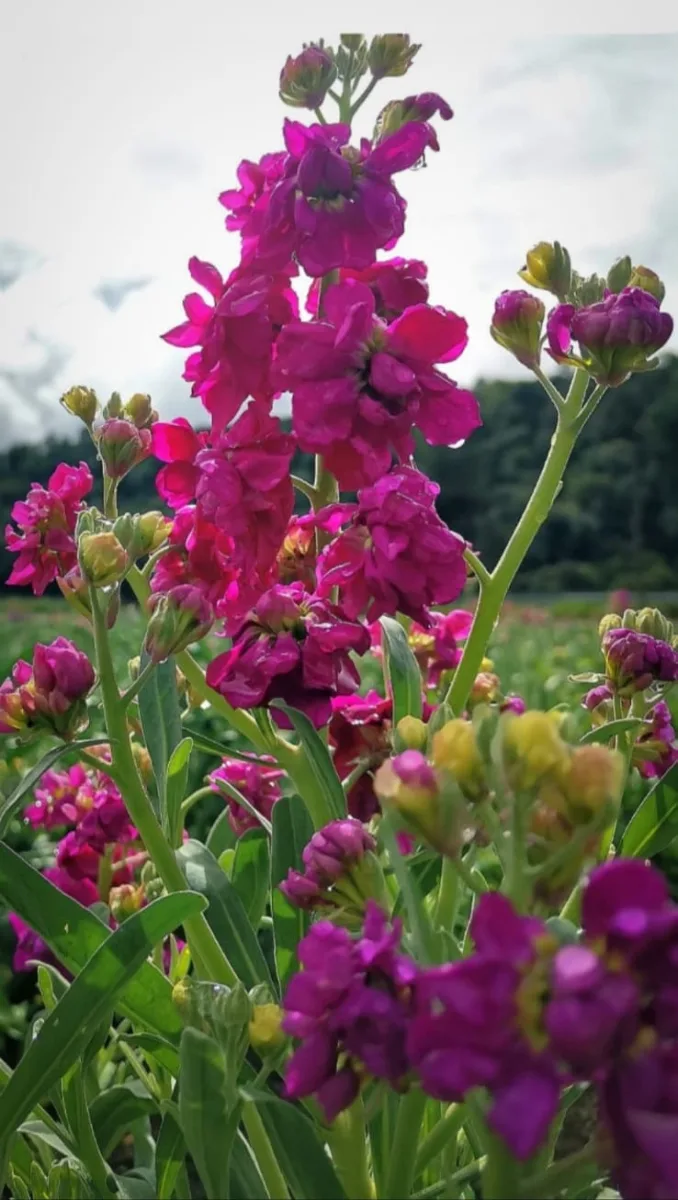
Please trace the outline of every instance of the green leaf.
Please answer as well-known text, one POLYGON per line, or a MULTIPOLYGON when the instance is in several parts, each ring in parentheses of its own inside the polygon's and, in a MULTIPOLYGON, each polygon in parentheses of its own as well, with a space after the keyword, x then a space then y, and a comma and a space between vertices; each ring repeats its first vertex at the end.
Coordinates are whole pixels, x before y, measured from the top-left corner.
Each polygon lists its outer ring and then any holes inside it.
POLYGON ((75 754, 79 749, 101 744, 105 741, 105 737, 99 737, 73 743, 62 743, 48 750, 45 754, 22 778, 10 796, 0 802, 0 838, 4 837, 7 829, 15 813, 25 796, 30 792, 41 777, 58 759, 66 754, 75 754))
POLYGON ((255 1102, 280 1167, 296 1200, 316 1200, 321 1197, 325 1200, 345 1200, 345 1192, 311 1120, 295 1105, 279 1099, 269 1092, 248 1090, 242 1092, 255 1102))
MULTIPOLYGON (((14 911, 37 933, 41 936, 62 964, 74 975, 81 970, 97 949, 109 938, 110 929, 98 917, 62 892, 6 845, 0 843, 0 894, 10 909, 14 911)), ((127 984, 117 1004, 118 1010, 134 1022, 178 1044, 183 1024, 171 998, 172 987, 164 975, 150 963, 144 963, 136 976, 127 984)))
POLYGON ((240 1131, 232 1146, 230 1169, 230 1187, 229 1200, 251 1200, 255 1197, 265 1196, 267 1192, 256 1162, 249 1145, 240 1131))
POLYGON ((121 1195, 127 1200, 156 1200, 157 1194, 155 1184, 154 1173, 148 1168, 137 1168, 116 1177, 121 1195))
POLYGON ((277 885, 286 878, 289 869, 299 870, 303 868, 302 851, 313 835, 313 825, 307 809, 299 795, 283 796, 272 809, 271 903, 274 926, 276 963, 281 992, 298 968, 297 953, 298 943, 307 931, 310 921, 309 914, 289 903, 277 885))
POLYGON ((99 946, 42 1025, 39 1036, 32 1041, 0 1096, 0 1144, 4 1142, 31 1111, 35 1104, 68 1070, 81 1054, 125 985, 141 967, 155 945, 187 918, 202 911, 205 906, 202 896, 184 892, 163 897, 131 916, 99 946))
POLYGON ((128 1133, 135 1121, 157 1111, 157 1103, 148 1093, 139 1080, 131 1080, 126 1085, 113 1085, 95 1097, 90 1107, 90 1114, 93 1128, 104 1158, 108 1158, 124 1134, 128 1133))
POLYGON ((62 1137, 47 1126, 43 1120, 26 1120, 19 1126, 18 1131, 22 1135, 27 1136, 45 1144, 60 1155, 67 1156, 72 1153, 73 1148, 69 1143, 68 1133, 64 1128, 62 1137))
POLYGON ((271 826, 270 822, 235 785, 223 778, 216 779, 216 784, 221 791, 235 800, 238 805, 244 809, 258 822, 262 829, 270 836, 271 830, 271 826))
POLYGON ((662 778, 658 779, 646 794, 630 821, 623 836, 620 851, 621 856, 649 858, 653 857, 668 847, 678 835, 678 762, 670 768, 662 778))
POLYGON ((232 828, 228 819, 228 807, 215 819, 206 842, 207 847, 217 860, 225 849, 234 848, 237 840, 236 835, 232 828))
MULTIPOLYGON (((172 754, 182 740, 181 711, 176 681, 176 666, 174 658, 170 658, 155 667, 138 693, 138 705, 144 740, 150 756, 156 781, 159 801, 159 810, 165 832, 169 832, 167 820, 167 773, 172 754)), ((145 650, 141 654, 140 669, 144 668, 149 660, 145 650)))
POLYGON ((637 731, 638 728, 646 723, 640 718, 621 718, 591 729, 579 739, 581 744, 604 743, 619 735, 637 731))
POLYGON ((406 632, 397 620, 385 616, 380 619, 382 631, 383 665, 387 690, 393 704, 393 727, 405 716, 422 717, 422 682, 420 670, 415 657, 408 643, 406 632))
POLYGON ((236 749, 229 743, 222 743, 210 737, 199 731, 184 725, 183 732, 186 737, 192 738, 195 748, 200 751, 221 758, 227 757, 247 762, 254 763, 261 761, 259 756, 253 753, 246 753, 236 749))
POLYGON ((199 841, 187 840, 177 852, 177 858, 184 872, 190 888, 206 897, 209 902, 206 918, 219 944, 227 956, 238 977, 248 989, 259 983, 265 982, 273 986, 267 964, 240 897, 212 854, 199 841))
POLYGON ((186 1153, 186 1144, 179 1118, 179 1111, 175 1103, 166 1102, 163 1106, 163 1118, 156 1146, 156 1187, 158 1200, 171 1200, 177 1179, 184 1164, 186 1153))
POLYGON ((270 840, 263 829, 249 829, 238 839, 231 876, 231 881, 241 899, 249 920, 253 928, 257 929, 266 908, 270 885, 270 840))
POLYGON ((331 820, 345 817, 347 813, 344 791, 327 747, 306 715, 279 700, 275 703, 289 718, 298 736, 305 755, 305 763, 316 786, 313 795, 306 791, 303 798, 309 808, 315 827, 320 828, 331 820))
POLYGON ((139 1049, 165 1069, 174 1077, 178 1077, 178 1055, 177 1048, 166 1039, 156 1035, 142 1032, 143 1033, 126 1033, 122 1039, 130 1047, 139 1049))
POLYGON ((217 1041, 195 1029, 187 1028, 182 1035, 180 1053, 181 1061, 179 1107, 181 1125, 186 1142, 209 1200, 220 1200, 228 1195, 230 1150, 238 1128, 240 1105, 231 1114, 228 1096, 225 1057, 217 1041))
POLYGON ((187 737, 182 739, 172 752, 167 767, 165 821, 167 827, 165 831, 172 846, 176 847, 180 845, 183 825, 181 810, 181 805, 186 793, 190 762, 193 746, 193 740, 187 737))

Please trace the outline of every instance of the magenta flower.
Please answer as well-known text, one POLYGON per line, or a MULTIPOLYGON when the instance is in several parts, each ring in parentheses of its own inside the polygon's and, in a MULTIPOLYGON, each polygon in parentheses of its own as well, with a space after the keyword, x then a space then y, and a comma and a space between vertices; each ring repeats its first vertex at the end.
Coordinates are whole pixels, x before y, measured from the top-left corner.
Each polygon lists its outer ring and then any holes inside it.
POLYGON ((228 190, 220 194, 219 201, 229 213, 225 220, 226 230, 240 232, 242 243, 242 265, 251 264, 256 254, 274 187, 282 180, 287 156, 285 151, 263 155, 258 163, 247 160, 241 162, 236 172, 240 188, 228 190))
POLYGON ((232 784, 249 802, 254 809, 267 819, 271 819, 274 805, 281 798, 280 780, 284 772, 267 763, 274 763, 273 759, 248 762, 234 759, 224 758, 220 766, 210 774, 209 779, 215 791, 224 797, 228 806, 228 821, 236 836, 240 837, 249 829, 261 828, 260 824, 250 811, 219 787, 220 779, 232 784))
POLYGON ((410 992, 418 971, 414 963, 397 952, 402 929, 399 920, 389 926, 384 914, 374 902, 368 902, 362 936, 355 942, 346 930, 324 920, 315 924, 299 945, 298 956, 303 968, 290 982, 283 1001, 285 1013, 283 1029, 301 1042, 285 1068, 285 1092, 291 1100, 314 1094, 330 1122, 355 1100, 364 1074, 388 1080, 392 1086, 401 1087, 409 1067, 405 1047, 411 1005, 410 992))
POLYGON ((293 511, 294 495, 290 474, 290 462, 295 448, 294 439, 283 432, 279 421, 251 403, 238 419, 214 444, 199 451, 195 463, 199 473, 196 490, 198 510, 212 523, 233 539, 233 565, 242 569, 248 579, 262 581, 264 585, 281 549, 293 511))
MULTIPOLYGON (((262 707, 278 699, 306 713, 317 727, 325 725, 331 716, 331 696, 356 690, 359 683, 358 672, 349 655, 351 651, 362 655, 369 647, 369 636, 364 626, 346 618, 339 608, 305 592, 301 583, 287 586, 274 586, 261 597, 246 620, 234 634, 232 648, 212 661, 207 670, 207 682, 235 708, 262 707)), ((287 718, 276 711, 275 718, 285 728, 287 718)))
POLYGON ((671 712, 665 701, 658 701, 651 709, 651 727, 638 738, 634 747, 633 760, 638 766, 641 774, 647 778, 661 778, 678 760, 678 742, 671 712))
POLYGON ((171 422, 156 422, 151 429, 151 449, 156 458, 167 465, 156 476, 156 485, 159 495, 172 509, 179 509, 190 503, 194 498, 199 475, 195 462, 198 453, 207 443, 207 434, 195 432, 189 422, 184 418, 178 418, 171 422))
POLYGON ((84 497, 90 492, 93 482, 91 471, 85 462, 74 467, 62 463, 55 469, 45 488, 33 483, 25 501, 17 501, 12 508, 12 519, 18 527, 18 531, 11 525, 6 526, 6 547, 18 556, 8 580, 8 584, 16 586, 30 585, 35 595, 41 595, 49 584, 76 566, 77 558, 74 535, 77 516, 83 507, 84 497))
POLYGON ((192 384, 192 394, 199 397, 212 418, 213 428, 220 432, 233 418, 248 395, 268 408, 274 394, 269 377, 274 343, 278 330, 297 313, 297 303, 287 274, 243 274, 239 267, 224 281, 219 271, 210 264, 193 257, 189 262, 190 276, 211 296, 211 306, 197 293, 190 293, 183 302, 187 320, 163 335, 165 341, 182 348, 199 347, 186 361, 184 378, 192 384))
POLYGON ((195 505, 188 505, 177 511, 168 540, 170 548, 156 563, 151 579, 152 593, 166 593, 180 585, 188 584, 201 590, 214 609, 216 616, 241 620, 261 593, 262 587, 255 587, 234 564, 234 540, 205 518, 195 505))
POLYGON ((50 770, 44 773, 35 789, 34 800, 24 811, 24 816, 34 828, 43 828, 50 830, 56 827, 75 824, 79 818, 94 803, 94 788, 84 768, 78 763, 62 771, 50 770))
POLYGON ((413 121, 373 146, 364 141, 359 150, 348 146, 350 127, 343 124, 307 126, 287 120, 283 128, 287 152, 282 165, 282 176, 276 179, 281 163, 271 155, 266 167, 252 170, 248 163, 241 192, 222 194, 221 202, 232 210, 243 235, 243 261, 270 270, 282 270, 294 256, 309 276, 320 276, 338 267, 362 269, 374 262, 377 249, 392 246, 403 233, 405 204, 392 182, 392 175, 418 163, 428 145, 435 147, 435 135, 426 121, 413 121))
POLYGON ((427 624, 427 606, 449 603, 461 593, 466 581, 465 544, 462 538, 448 529, 438 516, 434 506, 439 487, 413 467, 396 467, 372 486, 361 489, 349 527, 332 541, 320 557, 318 565, 318 592, 326 597, 338 586, 344 610, 353 618, 363 615, 371 622, 384 614, 402 613, 427 624))
POLYGON ((607 684, 600 684, 589 690, 585 695, 582 702, 583 707, 592 712, 601 705, 612 699, 612 692, 610 688, 607 684))
POLYGON ((80 700, 84 699, 94 685, 95 673, 89 658, 68 639, 60 636, 48 645, 37 643, 34 648, 33 661, 33 680, 35 703, 39 711, 60 717, 80 700))
POLYGON ((98 451, 105 466, 107 477, 120 480, 151 453, 151 431, 146 428, 139 429, 133 422, 119 418, 110 418, 97 428, 95 434, 98 451))
POLYGON ((673 321, 670 315, 660 311, 659 300, 639 287, 627 287, 617 294, 607 292, 603 301, 578 309, 569 303, 560 305, 550 313, 547 322, 548 351, 556 361, 585 367, 598 383, 609 387, 620 386, 633 372, 651 369, 653 356, 666 344, 673 330, 673 321), (579 355, 573 353, 572 342, 579 344, 579 355))
POLYGON ((333 761, 340 779, 345 780, 360 763, 366 768, 350 789, 347 796, 348 814, 366 823, 381 808, 374 789, 374 772, 390 754, 391 738, 392 700, 382 698, 376 691, 369 691, 363 697, 357 694, 333 697, 332 714, 329 726, 329 741, 334 750, 333 761))
POLYGON ((635 630, 621 627, 608 630, 603 637, 602 644, 607 676, 612 689, 621 694, 632 694, 648 687, 654 682, 672 683, 678 680, 678 650, 666 643, 647 634, 640 633, 635 630))
POLYGON ((315 833, 303 851, 304 873, 289 869, 287 878, 278 887, 294 906, 306 909, 332 906, 358 914, 362 923, 365 902, 370 898, 375 880, 370 871, 361 874, 360 867, 367 852, 376 850, 376 841, 360 821, 349 817, 331 822, 315 833))
POLYGON ((544 304, 540 300, 524 290, 511 290, 502 292, 496 301, 490 332, 494 340, 500 345, 514 355, 517 360, 529 368, 537 366, 540 360, 542 327, 545 314, 544 304))
POLYGON ((473 621, 473 613, 465 609, 454 609, 444 613, 431 611, 426 614, 426 626, 414 621, 411 625, 408 634, 408 641, 421 669, 427 688, 437 687, 444 671, 452 669, 458 665, 462 655, 461 643, 465 641, 470 631, 473 621))
MULTIPOLYGON (((429 294, 427 279, 428 268, 424 262, 396 257, 376 262, 361 270, 339 269, 339 282, 352 279, 367 285, 373 292, 376 316, 388 323, 400 316, 407 308, 427 303, 429 294)), ((320 292, 320 281, 315 279, 310 289, 305 309, 312 315, 319 316, 318 303, 320 292)))
POLYGON ((324 320, 310 323, 290 322, 278 340, 276 374, 280 388, 292 391, 294 428, 301 449, 322 454, 343 489, 353 490, 377 481, 390 467, 393 453, 400 460, 409 460, 414 450, 413 427, 417 426, 431 445, 448 445, 463 442, 480 423, 477 401, 434 367, 436 363, 453 361, 466 346, 466 322, 455 314, 421 304, 408 309, 388 327, 375 316, 375 299, 369 287, 352 279, 329 288, 324 298, 324 320))

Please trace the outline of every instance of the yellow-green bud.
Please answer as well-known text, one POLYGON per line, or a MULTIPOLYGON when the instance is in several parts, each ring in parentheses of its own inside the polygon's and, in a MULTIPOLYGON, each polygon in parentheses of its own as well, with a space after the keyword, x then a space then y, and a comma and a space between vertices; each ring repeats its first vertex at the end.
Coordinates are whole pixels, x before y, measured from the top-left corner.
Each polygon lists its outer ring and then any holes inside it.
POLYGON ((627 255, 617 260, 610 269, 607 275, 607 285, 608 289, 616 294, 620 293, 625 287, 629 286, 633 268, 630 257, 627 255))
POLYGON ((145 897, 143 886, 136 886, 132 884, 124 884, 110 889, 108 902, 111 914, 118 923, 141 909, 145 897))
POLYGON ((116 417, 120 417, 122 413, 122 398, 118 392, 112 392, 109 400, 103 410, 103 417, 106 419, 116 417))
POLYGON ((152 511, 143 514, 138 518, 136 531, 138 542, 141 546, 138 556, 142 557, 154 553, 167 539, 172 528, 172 521, 165 517, 161 512, 152 511))
POLYGON ((601 639, 612 629, 620 628, 622 624, 622 617, 618 614, 611 613, 607 614, 600 620, 598 628, 598 634, 601 639))
POLYGON ((526 254, 526 264, 517 274, 531 286, 551 292, 561 300, 565 299, 570 289, 572 274, 569 252, 558 243, 539 242, 526 254))
POLYGON ((477 743, 475 729, 471 722, 460 718, 454 718, 434 735, 432 743, 432 759, 435 767, 449 772, 458 784, 463 793, 470 799, 477 799, 487 791, 484 765, 477 743))
POLYGON ((623 783, 624 767, 624 759, 620 753, 600 744, 588 744, 574 748, 572 753, 568 770, 565 780, 565 792, 569 806, 574 816, 589 820, 603 807, 618 800, 623 783))
POLYGON ((508 777, 512 787, 518 790, 533 788, 548 776, 560 780, 569 769, 570 749, 558 733, 562 718, 561 713, 547 713, 535 711, 529 711, 519 715, 508 714, 502 718, 504 725, 503 748, 508 777))
POLYGON ((97 414, 98 408, 98 399, 93 389, 80 386, 75 386, 68 390, 61 398, 60 402, 67 411, 81 420, 90 428, 97 414))
POLYGON ((136 393, 125 403, 123 411, 123 415, 127 418, 138 428, 148 428, 152 423, 158 419, 158 413, 153 409, 150 395, 140 393, 136 393))
POLYGON ((286 1036, 282 1029, 283 1011, 277 1004, 267 1003, 254 1006, 248 1026, 249 1041, 252 1047, 260 1057, 265 1058, 278 1051, 286 1043, 286 1036))
POLYGON ((669 620, 656 608, 645 607, 635 613, 635 627, 638 632, 649 635, 671 645, 674 635, 673 623, 669 620))
POLYGON ((425 724, 421 719, 410 716, 405 716, 397 723, 396 730, 398 737, 404 748, 419 750, 423 750, 427 742, 427 728, 425 724))
POLYGON ((421 46, 411 43, 409 34, 386 34, 375 36, 371 41, 367 55, 367 62, 371 73, 377 79, 401 76, 406 74, 421 46))
POLYGON ((665 285, 657 274, 649 268, 642 266, 635 266, 632 271, 627 286, 640 288, 647 292, 655 297, 659 304, 663 302, 665 295, 665 285))
POLYGON ((94 587, 107 587, 121 581, 130 565, 127 553, 115 534, 111 531, 81 535, 78 547, 78 557, 80 569, 84 578, 94 587))

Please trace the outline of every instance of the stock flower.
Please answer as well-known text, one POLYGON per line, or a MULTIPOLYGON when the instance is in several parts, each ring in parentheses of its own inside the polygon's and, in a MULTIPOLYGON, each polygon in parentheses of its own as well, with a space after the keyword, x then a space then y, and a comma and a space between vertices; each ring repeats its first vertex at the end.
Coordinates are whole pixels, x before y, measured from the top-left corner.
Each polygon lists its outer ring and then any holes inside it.
POLYGON ((665 701, 659 701, 651 709, 651 727, 636 740, 633 760, 638 766, 641 774, 647 778, 661 778, 678 760, 678 741, 674 727, 672 715, 665 701))
POLYGON ((135 466, 151 453, 151 433, 149 429, 139 428, 131 421, 119 418, 110 418, 97 428, 95 435, 97 447, 109 478, 120 480, 135 466))
POLYGON ((70 741, 85 719, 85 699, 95 682, 94 670, 87 656, 66 638, 59 637, 48 645, 37 643, 34 650, 32 666, 22 660, 14 666, 11 677, 0 686, 0 733, 10 733, 42 727, 70 741))
POLYGON ((284 584, 292 583, 296 581, 301 582, 307 590, 313 591, 316 580, 316 540, 315 533, 317 525, 315 514, 310 513, 303 517, 292 516, 289 521, 283 542, 277 557, 277 568, 279 581, 284 584))
MULTIPOLYGON (((207 671, 207 682, 236 708, 265 707, 277 698, 306 713, 317 727, 325 725, 331 716, 331 696, 357 690, 359 674, 348 652, 365 653, 369 647, 369 635, 364 626, 348 619, 338 607, 305 592, 301 583, 287 586, 275 585, 260 598, 245 621, 233 635, 232 649, 212 660, 207 671)), ((285 714, 275 712, 276 721, 286 727, 285 714)))
POLYGON ((283 1031, 302 1041, 285 1068, 285 1093, 291 1100, 314 1094, 330 1122, 357 1097, 364 1076, 387 1079, 394 1088, 402 1087, 409 1065, 405 1050, 406 1032, 410 1016, 412 985, 417 975, 417 966, 398 952, 402 924, 396 920, 390 927, 384 914, 373 901, 368 901, 362 935, 354 941, 348 931, 327 921, 317 922, 298 946, 298 956, 303 969, 292 978, 284 997, 283 1031))
POLYGON ((42 775, 39 785, 34 790, 34 801, 24 810, 24 816, 34 828, 42 827, 48 830, 61 826, 75 824, 79 817, 91 807, 94 801, 94 788, 87 773, 81 764, 75 764, 61 771, 49 770, 42 775))
MULTIPOLYGON (((387 323, 395 320, 409 307, 427 303, 429 294, 427 279, 428 268, 424 262, 396 257, 376 262, 361 270, 339 269, 339 282, 352 279, 367 285, 373 293, 376 316, 387 323)), ((319 316, 320 281, 315 279, 310 289, 305 309, 314 316, 319 316)))
POLYGON ((465 544, 462 538, 448 529, 435 512, 435 499, 439 492, 438 486, 411 466, 393 469, 372 486, 361 489, 349 527, 331 542, 318 562, 319 595, 328 595, 338 586, 345 611, 352 618, 364 614, 370 622, 382 615, 401 613, 426 623, 428 605, 449 603, 459 595, 466 583, 465 544))
POLYGON ((436 132, 430 121, 434 115, 439 114, 442 120, 450 120, 453 116, 452 110, 445 100, 437 93, 423 93, 388 103, 377 118, 377 136, 376 145, 379 146, 387 138, 396 134, 411 123, 423 123, 427 134, 427 140, 424 147, 439 151, 439 144, 436 132))
POLYGON ((608 387, 620 386, 633 372, 647 370, 653 366, 652 358, 667 342, 673 330, 673 321, 670 315, 660 311, 659 301, 652 295, 638 287, 626 287, 618 294, 608 293, 602 301, 579 309, 570 304, 562 304, 550 313, 547 322, 548 350, 555 361, 585 367, 598 383, 608 387), (572 352, 573 341, 579 344, 579 355, 572 352))
POLYGON ((465 609, 454 609, 444 613, 432 611, 426 614, 426 628, 416 621, 411 624, 408 633, 408 641, 421 669, 427 688, 433 688, 439 685, 443 672, 450 670, 457 666, 462 656, 461 642, 466 640, 473 621, 473 614, 465 609))
POLYGON ((165 342, 183 348, 199 347, 186 361, 184 378, 192 384, 192 395, 199 397, 212 418, 213 428, 220 432, 234 416, 248 395, 268 408, 274 394, 269 379, 273 345, 278 330, 297 313, 297 303, 287 274, 245 273, 236 268, 225 282, 219 270, 194 256, 189 262, 191 278, 209 294, 212 304, 207 303, 198 293, 191 293, 183 300, 187 320, 163 335, 165 342))
POLYGON ((326 97, 327 92, 336 78, 337 70, 332 56, 323 46, 309 45, 297 57, 289 56, 281 72, 279 84, 279 93, 282 100, 292 107, 305 107, 312 110, 321 107, 326 97))
POLYGON ((383 900, 386 894, 382 872, 374 855, 376 841, 360 821, 349 817, 331 822, 313 835, 302 854, 304 869, 303 873, 290 869, 286 879, 278 886, 291 904, 302 909, 333 908, 337 910, 336 919, 349 926, 357 920, 362 924, 366 902, 371 899, 383 900))
POLYGON ((154 456, 167 465, 156 476, 156 485, 159 495, 172 509, 178 509, 183 507, 194 499, 199 473, 194 461, 198 453, 207 443, 207 434, 195 432, 187 419, 179 417, 171 422, 158 422, 151 428, 151 449, 154 456))
POLYGON ((348 814, 366 823, 380 808, 374 788, 374 772, 389 755, 391 744, 392 701, 381 697, 376 691, 370 690, 363 697, 357 694, 333 697, 332 702, 332 714, 329 725, 329 741, 334 750, 333 761, 340 778, 344 781, 360 763, 366 769, 353 784, 347 794, 348 814))
POLYGON ((545 307, 541 300, 522 290, 509 290, 501 293, 496 302, 490 331, 493 338, 497 343, 514 355, 519 362, 528 367, 533 367, 539 365, 542 326, 545 314, 545 307))
POLYGON ((274 805, 281 796, 279 781, 283 775, 282 771, 277 769, 272 759, 247 762, 240 760, 224 758, 220 766, 210 774, 209 779, 213 789, 225 798, 228 808, 228 821, 234 833, 239 837, 249 829, 260 828, 260 824, 252 813, 218 785, 223 781, 236 787, 254 809, 267 819, 271 819, 274 805))
POLYGON ((275 185, 282 180, 287 154, 282 151, 265 155, 257 162, 243 160, 237 169, 238 188, 227 190, 220 194, 219 203, 230 213, 225 219, 226 230, 240 232, 242 241, 242 261, 244 265, 251 263, 255 256, 275 185))
POLYGON ((608 680, 613 690, 623 695, 645 690, 654 682, 669 683, 678 681, 678 650, 664 641, 629 628, 619 627, 610 629, 603 635, 602 644, 608 680))
POLYGON ((180 584, 167 592, 152 594, 149 603, 150 612, 144 644, 151 661, 157 664, 166 661, 172 654, 176 654, 205 637, 213 625, 214 615, 212 605, 201 589, 188 584, 180 584))
POLYGON ((77 516, 83 507, 84 498, 91 490, 93 481, 91 472, 87 464, 81 462, 77 468, 61 462, 51 476, 46 488, 38 484, 32 484, 25 501, 17 501, 13 506, 11 516, 18 530, 7 524, 5 536, 7 548, 18 556, 8 580, 9 585, 30 585, 35 595, 41 595, 50 583, 76 566, 77 559, 74 535, 77 516))
POLYGON ((247 578, 264 580, 275 563, 284 540, 294 503, 294 493, 289 471, 295 440, 283 432, 279 421, 251 403, 243 414, 214 444, 199 451, 195 461, 199 474, 196 488, 197 508, 211 522, 233 539, 233 564, 244 571, 247 578))
POLYGON ((353 490, 375 482, 390 468, 393 453, 400 460, 409 460, 414 450, 413 427, 418 427, 430 445, 450 445, 464 441, 480 423, 477 403, 472 394, 459 388, 434 365, 452 361, 462 353, 467 341, 466 322, 452 312, 415 304, 388 326, 376 318, 374 295, 369 287, 353 279, 329 287, 324 297, 324 319, 318 322, 290 322, 279 337, 275 368, 279 386, 292 392, 294 430, 302 450, 324 454, 328 468, 335 474, 342 489, 353 490))
POLYGON ((359 150, 349 146, 350 126, 342 124, 304 126, 300 122, 285 120, 284 137, 287 152, 282 163, 272 155, 266 167, 252 170, 253 164, 247 164, 242 190, 223 194, 220 201, 234 212, 234 218, 243 235, 243 260, 254 269, 280 270, 295 256, 307 274, 319 277, 338 267, 362 269, 373 263, 378 249, 393 245, 403 232, 405 204, 392 182, 392 175, 417 164, 427 146, 436 146, 435 133, 425 120, 414 120, 373 146, 364 141, 359 150))

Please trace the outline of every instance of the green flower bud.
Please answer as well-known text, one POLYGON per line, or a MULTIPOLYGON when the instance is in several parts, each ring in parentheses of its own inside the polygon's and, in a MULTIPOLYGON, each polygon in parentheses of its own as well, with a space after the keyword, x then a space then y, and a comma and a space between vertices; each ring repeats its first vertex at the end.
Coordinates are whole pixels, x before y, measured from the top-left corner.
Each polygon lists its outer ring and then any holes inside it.
POLYGON ((124 577, 130 565, 130 561, 124 548, 114 533, 110 531, 81 535, 78 546, 78 557, 80 569, 85 580, 95 587, 107 587, 120 582, 124 577))
POLYGON ((121 416, 123 407, 122 404, 122 398, 118 392, 113 392, 103 410, 103 417, 107 419, 121 416))
POLYGON ((607 286, 609 290, 617 294, 630 284, 629 283, 633 269, 630 257, 627 255, 617 260, 610 269, 607 275, 607 286))
POLYGON ((409 34, 387 34, 376 36, 372 39, 367 54, 367 61, 370 72, 377 79, 400 76, 405 75, 422 45, 411 43, 409 34))
POLYGON ((61 398, 60 403, 67 411, 81 420, 90 428, 97 414, 98 408, 98 400, 94 390, 81 386, 75 386, 68 390, 61 398))
POLYGON ((158 418, 158 413, 153 409, 150 395, 136 393, 125 403, 122 415, 127 418, 139 429, 150 427, 158 418))
POLYGON ((622 624, 622 619, 620 615, 615 613, 611 613, 604 616, 599 623, 598 630, 599 637, 601 638, 612 629, 620 628, 622 624))
POLYGON ((627 286, 640 288, 652 295, 661 304, 665 297, 665 285, 657 274, 649 268, 642 266, 633 267, 627 286))
POLYGON ((303 107, 313 110, 322 106, 328 91, 337 77, 337 69, 331 51, 320 45, 305 46, 300 54, 295 57, 288 57, 280 75, 279 94, 283 102, 293 107, 303 107))
POLYGON ((209 631, 213 623, 213 612, 211 604, 199 589, 188 585, 179 585, 166 594, 159 594, 151 597, 152 610, 147 629, 144 648, 153 662, 160 663, 204 637, 209 631))
POLYGON ((531 286, 552 292, 562 302, 569 293, 572 277, 571 261, 568 251, 558 243, 539 242, 526 254, 526 264, 517 274, 531 286))
POLYGON ((656 608, 645 607, 635 613, 635 619, 634 628, 639 632, 671 644, 674 636, 674 628, 672 623, 656 608))

